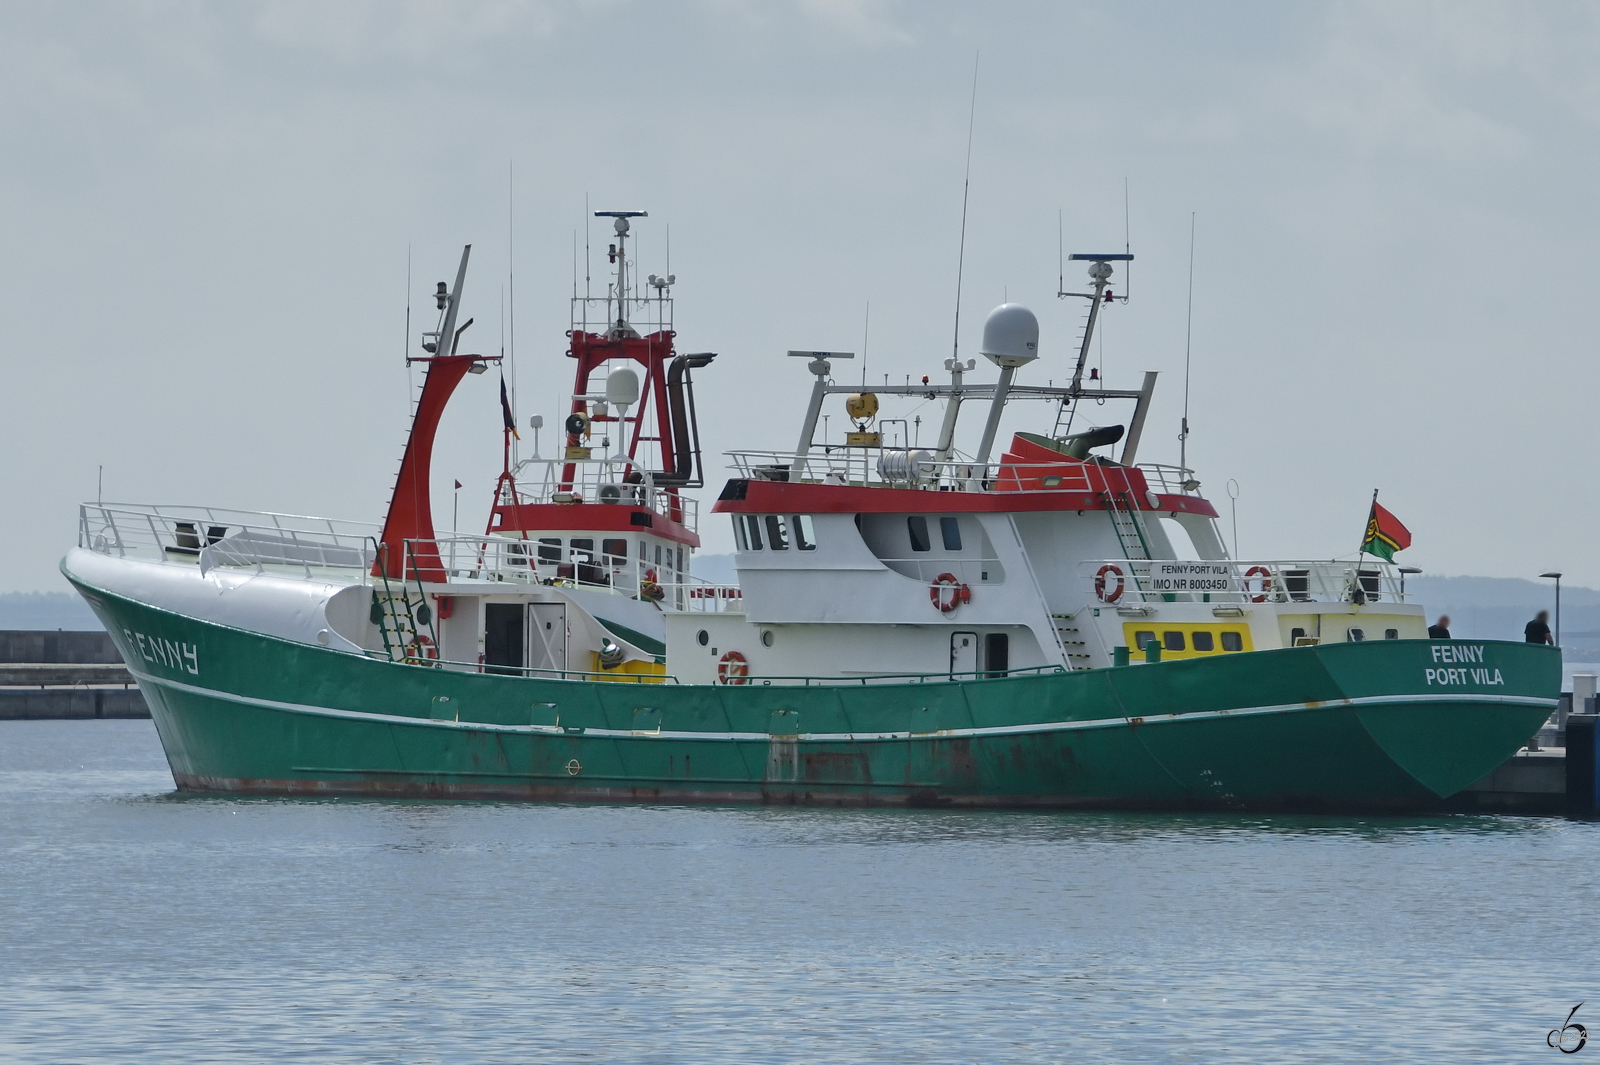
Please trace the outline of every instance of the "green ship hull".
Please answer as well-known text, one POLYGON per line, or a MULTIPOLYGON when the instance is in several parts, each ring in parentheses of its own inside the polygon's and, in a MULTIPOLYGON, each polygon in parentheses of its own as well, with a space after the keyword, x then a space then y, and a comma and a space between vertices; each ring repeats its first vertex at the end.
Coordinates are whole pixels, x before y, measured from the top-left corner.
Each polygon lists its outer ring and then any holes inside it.
POLYGON ((1554 709, 1559 689, 1560 656, 1553 647, 1485 641, 1380 641, 1252 652, 1206 659, 981 680, 904 683, 714 686, 529 679, 390 663, 235 629, 152 607, 74 581, 118 642, 144 693, 180 791, 209 793, 570 801, 920 806, 1313 809, 1415 809, 1431 806, 1482 778, 1524 744, 1554 709))

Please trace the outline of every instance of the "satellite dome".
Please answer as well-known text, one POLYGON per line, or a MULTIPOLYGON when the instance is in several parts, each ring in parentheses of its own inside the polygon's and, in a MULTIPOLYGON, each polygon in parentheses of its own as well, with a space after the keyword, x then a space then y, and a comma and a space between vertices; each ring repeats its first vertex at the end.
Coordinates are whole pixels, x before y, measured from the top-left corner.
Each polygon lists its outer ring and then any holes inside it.
POLYGON ((605 394, 607 402, 614 407, 630 406, 638 403, 640 392, 640 381, 638 375, 630 368, 622 368, 614 371, 607 377, 605 394))
POLYGON ((987 358, 1000 367, 1019 367, 1038 358, 1039 323, 1033 312, 1019 304, 1006 303, 993 310, 985 321, 980 351, 987 358))

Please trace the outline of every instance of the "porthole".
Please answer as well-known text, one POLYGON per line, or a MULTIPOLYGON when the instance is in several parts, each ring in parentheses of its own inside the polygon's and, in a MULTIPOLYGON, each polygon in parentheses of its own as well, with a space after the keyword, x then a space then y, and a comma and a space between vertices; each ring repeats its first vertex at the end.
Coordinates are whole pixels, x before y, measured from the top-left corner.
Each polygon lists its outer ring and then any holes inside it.
POLYGON ((703 629, 698 631, 696 638, 700 646, 707 646, 709 642, 709 632, 703 629))
POLYGON ((761 637, 761 642, 763 646, 770 647, 774 645, 774 633, 770 630, 763 630, 761 637))

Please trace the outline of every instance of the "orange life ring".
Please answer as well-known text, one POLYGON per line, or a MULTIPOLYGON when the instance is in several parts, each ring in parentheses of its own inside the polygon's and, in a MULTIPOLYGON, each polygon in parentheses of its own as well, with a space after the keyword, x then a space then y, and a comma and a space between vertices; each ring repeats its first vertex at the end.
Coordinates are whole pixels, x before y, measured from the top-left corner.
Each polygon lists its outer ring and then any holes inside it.
POLYGON ((1272 574, 1267 567, 1256 565, 1247 570, 1244 575, 1242 583, 1244 593, 1252 603, 1261 603, 1266 601, 1270 592, 1272 581, 1272 574), (1252 594, 1250 590, 1250 581, 1257 576, 1261 578, 1261 589, 1259 594, 1252 594))
POLYGON ((438 660, 438 651, 432 639, 424 634, 419 634, 414 641, 408 644, 406 648, 408 660, 438 660))
POLYGON ((745 657, 739 651, 729 651, 721 657, 718 667, 718 682, 727 685, 742 685, 748 683, 749 666, 745 657))
POLYGON ((939 575, 930 587, 930 598, 932 602, 941 613, 950 613, 963 603, 970 602, 971 592, 968 585, 959 581, 954 574, 946 572, 939 575), (949 592, 948 598, 945 591, 949 592))
POLYGON ((1120 568, 1113 564, 1106 564, 1101 567, 1095 576, 1094 585, 1097 598, 1106 603, 1114 603, 1119 600, 1125 589, 1125 578, 1120 568), (1115 587, 1108 591, 1108 576, 1115 576, 1115 587))

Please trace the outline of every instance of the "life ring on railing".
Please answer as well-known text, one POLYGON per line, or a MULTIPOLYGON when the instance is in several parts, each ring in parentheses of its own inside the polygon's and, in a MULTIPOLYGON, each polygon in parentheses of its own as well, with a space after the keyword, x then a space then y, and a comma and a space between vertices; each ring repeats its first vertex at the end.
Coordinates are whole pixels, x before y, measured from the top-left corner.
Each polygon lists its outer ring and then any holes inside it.
POLYGON ((425 634, 419 634, 413 641, 406 646, 407 659, 415 661, 430 660, 438 660, 438 651, 432 639, 425 634))
POLYGON ((942 614, 953 612, 958 606, 971 600, 971 592, 968 585, 959 581, 953 573, 941 573, 930 586, 930 600, 942 614))
POLYGON ((1106 603, 1114 603, 1119 600, 1125 589, 1125 578, 1120 568, 1113 564, 1106 564, 1101 567, 1094 578, 1094 587, 1097 598, 1106 603), (1108 588, 1108 576, 1116 578, 1114 587, 1108 588))
POLYGON ((1264 566, 1256 565, 1247 570, 1242 578, 1243 591, 1252 603, 1261 603, 1266 601, 1271 590, 1272 580, 1271 570, 1264 566), (1251 593, 1250 582, 1257 577, 1261 578, 1260 593, 1251 593))
POLYGON ((718 667, 718 682, 727 685, 742 685, 748 683, 749 667, 746 658, 739 651, 729 651, 721 657, 718 667))

